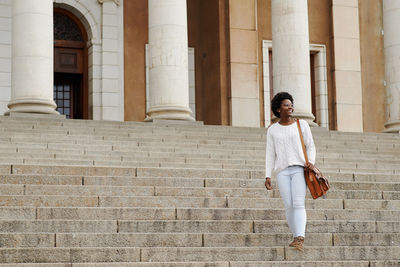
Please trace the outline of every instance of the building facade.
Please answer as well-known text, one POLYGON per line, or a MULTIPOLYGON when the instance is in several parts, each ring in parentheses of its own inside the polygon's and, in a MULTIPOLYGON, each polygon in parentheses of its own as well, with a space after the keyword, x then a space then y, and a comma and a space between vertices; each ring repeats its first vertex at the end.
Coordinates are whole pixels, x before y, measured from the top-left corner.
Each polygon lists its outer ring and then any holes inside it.
POLYGON ((400 23, 400 2, 394 0, 115 0, 0 0, 0 112, 6 114, 10 112, 63 113, 69 118, 103 120, 149 121, 156 119, 199 120, 206 124, 260 127, 268 126, 273 119, 270 110, 270 99, 276 92, 289 91, 295 98, 295 115, 305 119, 312 125, 341 131, 370 132, 400 132, 400 35, 395 31, 400 23))

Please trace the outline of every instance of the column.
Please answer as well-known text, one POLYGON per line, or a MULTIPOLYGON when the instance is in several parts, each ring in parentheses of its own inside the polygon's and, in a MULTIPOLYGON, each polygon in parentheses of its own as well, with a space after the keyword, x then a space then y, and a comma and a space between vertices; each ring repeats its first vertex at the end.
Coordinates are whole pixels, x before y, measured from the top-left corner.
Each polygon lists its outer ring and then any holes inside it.
POLYGON ((188 61, 187 19, 186 0, 149 0, 148 4, 149 14, 149 69, 150 107, 148 111, 148 120, 158 119, 177 120, 194 120, 189 105, 188 61))
POLYGON ((400 1, 390 0, 383 0, 383 14, 384 36, 384 46, 385 68, 386 94, 386 115, 385 132, 400 132, 400 62, 398 59, 400 55, 400 36, 398 32, 398 28, 400 24, 400 1))
POLYGON ((312 125, 317 125, 312 121, 315 119, 312 113, 310 67, 309 37, 308 22, 308 13, 307 0, 272 0, 272 17, 273 67, 273 83, 274 93, 285 91, 289 92, 294 97, 294 116, 307 120, 312 125))
POLYGON ((11 98, 11 86, 12 52, 12 40, 11 42, 12 36, 12 0, 5 1, 0 1, 0 65, 0 114, 2 114, 8 110, 7 106, 11 98))
POLYGON ((340 131, 363 132, 363 114, 361 68, 360 40, 359 19, 358 5, 359 1, 354 1, 332 0, 332 18, 333 28, 332 37, 334 53, 334 66, 333 75, 335 90, 336 130, 340 131))
POLYGON ((11 112, 58 114, 53 98, 53 19, 53 0, 13 0, 12 17, 12 85, 11 100, 8 105, 11 112))

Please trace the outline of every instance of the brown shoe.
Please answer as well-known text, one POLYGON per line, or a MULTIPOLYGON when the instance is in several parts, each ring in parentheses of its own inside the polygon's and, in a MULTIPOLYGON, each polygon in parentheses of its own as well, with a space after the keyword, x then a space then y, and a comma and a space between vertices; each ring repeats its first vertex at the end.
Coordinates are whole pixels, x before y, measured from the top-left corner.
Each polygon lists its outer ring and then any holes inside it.
POLYGON ((298 241, 297 237, 294 237, 293 241, 289 244, 289 247, 295 247, 295 246, 298 241))
POLYGON ((298 238, 297 236, 297 242, 294 244, 294 248, 299 251, 304 252, 304 237, 299 236, 298 238))

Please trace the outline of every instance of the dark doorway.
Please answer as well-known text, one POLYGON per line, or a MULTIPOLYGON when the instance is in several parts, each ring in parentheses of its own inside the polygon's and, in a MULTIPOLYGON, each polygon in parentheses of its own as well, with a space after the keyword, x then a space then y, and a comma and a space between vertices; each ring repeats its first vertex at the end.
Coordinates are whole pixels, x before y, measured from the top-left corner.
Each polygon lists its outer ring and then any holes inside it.
POLYGON ((78 19, 67 11, 56 7, 54 10, 54 100, 57 105, 57 111, 69 118, 74 119, 88 119, 88 83, 87 50, 86 46, 87 36, 83 26, 78 19))
POLYGON ((77 119, 82 118, 82 106, 83 108, 82 99, 82 74, 55 73, 54 78, 54 100, 57 105, 57 110, 62 114, 66 115, 67 118, 73 119, 77 119))
POLYGON ((314 121, 317 122, 317 112, 316 95, 315 76, 315 57, 316 57, 314 53, 311 53, 310 56, 310 74, 311 88, 311 92, 312 110, 312 114, 314 115, 315 119, 314 121))

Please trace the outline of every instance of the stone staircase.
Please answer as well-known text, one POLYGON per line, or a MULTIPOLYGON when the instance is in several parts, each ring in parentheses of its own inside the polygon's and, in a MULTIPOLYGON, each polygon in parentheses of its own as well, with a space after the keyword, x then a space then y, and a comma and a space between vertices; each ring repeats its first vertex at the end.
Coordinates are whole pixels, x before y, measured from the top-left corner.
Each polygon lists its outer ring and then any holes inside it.
POLYGON ((391 134, 343 133, 313 129, 318 155, 317 164, 330 180, 332 188, 326 199, 307 199, 307 214, 308 218, 305 253, 300 253, 287 246, 291 239, 284 215, 283 205, 274 182, 274 190, 268 192, 264 187, 265 129, 212 126, 192 124, 156 122, 152 123, 76 121, 35 117, 0 117, 0 266, 139 266, 244 267, 267 266, 400 266, 400 136, 391 134))

